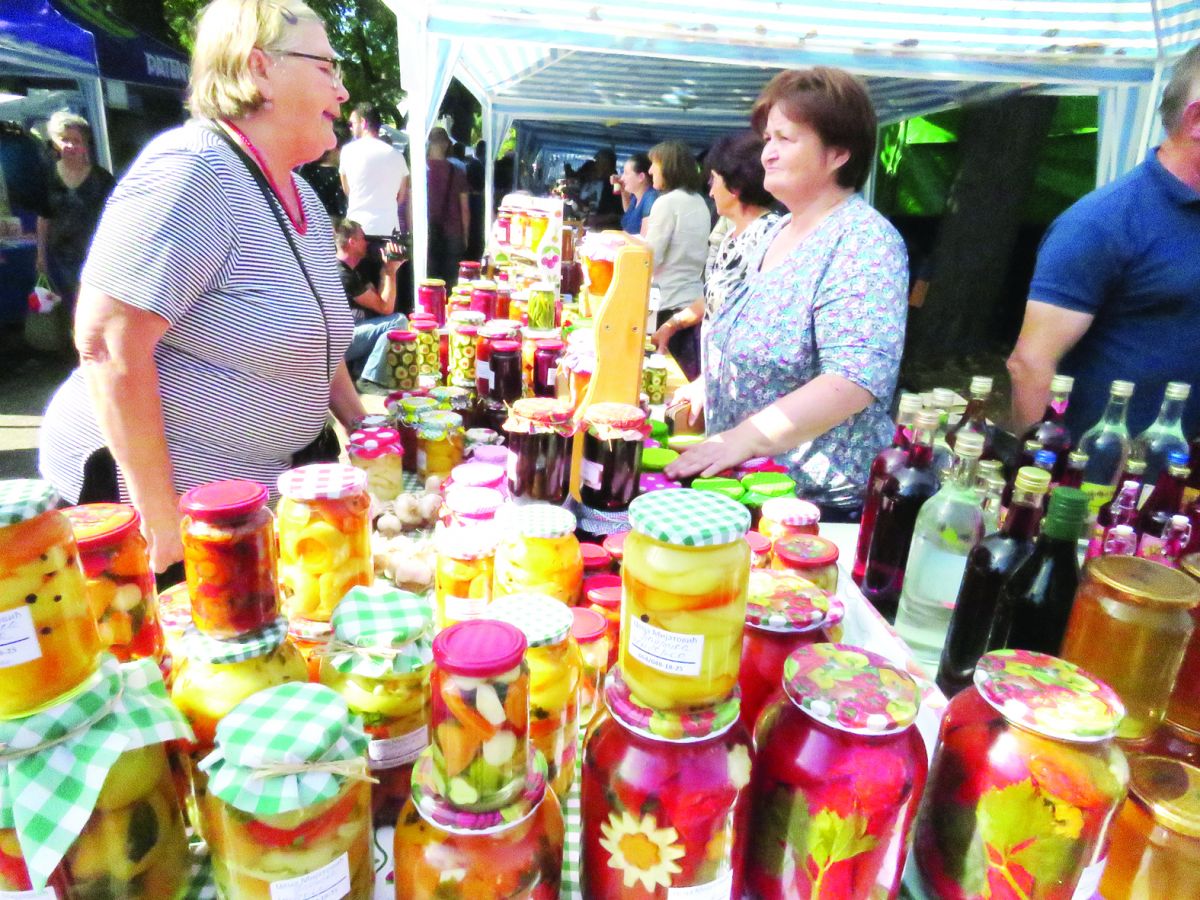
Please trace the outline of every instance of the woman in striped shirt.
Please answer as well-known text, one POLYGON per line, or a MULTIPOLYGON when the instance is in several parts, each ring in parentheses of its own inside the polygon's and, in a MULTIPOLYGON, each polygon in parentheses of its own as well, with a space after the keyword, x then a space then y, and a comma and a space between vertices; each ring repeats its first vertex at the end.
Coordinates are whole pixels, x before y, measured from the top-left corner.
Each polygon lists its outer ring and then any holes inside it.
POLYGON ((213 0, 199 19, 191 70, 191 122, 157 137, 141 154, 108 202, 83 272, 76 327, 81 364, 51 400, 44 424, 40 464, 44 475, 72 502, 127 498, 140 512, 156 571, 182 559, 178 496, 194 485, 221 478, 248 478, 270 485, 321 434, 330 411, 346 426, 364 412, 342 359, 353 329, 336 267, 331 224, 317 196, 292 170, 335 146, 333 125, 347 96, 322 20, 299 0, 213 0))

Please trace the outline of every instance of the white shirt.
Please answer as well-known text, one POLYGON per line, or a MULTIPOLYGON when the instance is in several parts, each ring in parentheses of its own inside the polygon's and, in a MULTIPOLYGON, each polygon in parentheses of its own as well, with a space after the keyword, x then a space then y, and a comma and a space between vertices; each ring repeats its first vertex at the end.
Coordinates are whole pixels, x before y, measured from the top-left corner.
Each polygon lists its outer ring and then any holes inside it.
POLYGON ((677 189, 660 195, 654 203, 647 221, 645 240, 653 251, 653 283, 660 291, 659 312, 685 307, 703 295, 702 277, 708 255, 711 220, 708 207, 701 195, 677 189))
POLYGON ((397 196, 409 171, 401 151, 381 139, 365 135, 346 144, 341 151, 339 171, 346 179, 348 202, 347 218, 358 223, 367 236, 388 236, 399 227, 397 196))

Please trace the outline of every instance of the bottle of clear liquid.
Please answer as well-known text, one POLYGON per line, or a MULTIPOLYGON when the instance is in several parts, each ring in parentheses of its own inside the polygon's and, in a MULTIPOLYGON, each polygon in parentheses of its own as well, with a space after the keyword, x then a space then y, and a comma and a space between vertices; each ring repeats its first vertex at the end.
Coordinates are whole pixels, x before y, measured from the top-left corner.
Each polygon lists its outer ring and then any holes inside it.
POLYGON ((1042 447, 1058 454, 1058 462, 1053 481, 1061 481, 1067 461, 1066 457, 1072 446, 1072 437, 1065 423, 1066 414, 1074 381, 1070 375, 1055 375, 1052 379, 1050 389, 1050 398, 1041 420, 1029 428, 1022 437, 1022 441, 1036 440, 1042 447))
POLYGON ((1004 511, 1003 497, 1008 483, 1002 476, 994 475, 988 478, 982 503, 982 508, 984 519, 984 535, 994 533, 999 530, 1002 524, 1004 511))
POLYGON ((982 435, 984 439, 983 458, 990 458, 993 454, 994 425, 988 422, 985 413, 987 404, 993 388, 993 378, 985 376, 974 376, 970 383, 968 404, 962 416, 955 425, 946 432, 946 442, 951 449, 955 449, 957 437, 967 433, 977 433, 982 435))
POLYGON ((939 416, 939 424, 934 436, 933 447, 934 470, 940 479, 944 478, 949 471, 953 461, 953 452, 946 440, 946 436, 951 427, 949 421, 952 409, 957 402, 957 394, 949 388, 936 388, 927 395, 926 409, 936 410, 939 416))
POLYGON ((988 481, 995 476, 1003 480, 1005 479, 1003 462, 996 459, 986 460, 981 458, 976 468, 976 488, 982 495, 986 490, 988 481))
POLYGON ((1093 515, 1113 496, 1118 477, 1131 451, 1131 441, 1127 425, 1127 415, 1129 402, 1134 390, 1133 382, 1116 380, 1111 383, 1109 400, 1101 420, 1084 433, 1078 444, 1078 448, 1088 455, 1088 463, 1081 488, 1089 497, 1089 511, 1093 515))
POLYGON ((1190 385, 1182 382, 1169 382, 1165 389, 1163 401, 1156 419, 1149 427, 1134 439, 1131 451, 1132 457, 1146 461, 1145 479, 1147 483, 1156 483, 1159 475, 1166 466, 1169 454, 1173 452, 1187 453, 1189 449, 1182 427, 1182 417, 1190 392, 1190 385))
POLYGON ((948 478, 937 493, 922 506, 917 518, 896 619, 896 629, 912 650, 916 660, 932 674, 936 669, 968 555, 984 534, 984 517, 980 495, 975 486, 976 466, 985 445, 984 435, 973 431, 958 434, 955 444, 955 462, 948 478))

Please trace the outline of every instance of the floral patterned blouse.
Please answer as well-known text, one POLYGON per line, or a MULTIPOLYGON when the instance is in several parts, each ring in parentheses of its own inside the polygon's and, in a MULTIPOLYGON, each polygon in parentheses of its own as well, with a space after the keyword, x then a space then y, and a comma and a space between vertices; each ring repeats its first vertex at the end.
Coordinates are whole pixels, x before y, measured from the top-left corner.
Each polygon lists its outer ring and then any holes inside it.
POLYGON ((894 426, 888 413, 901 362, 907 309, 908 272, 906 251, 897 230, 857 194, 828 215, 791 255, 769 271, 760 271, 763 256, 791 217, 785 215, 751 253, 744 283, 732 289, 705 329, 706 416, 710 435, 726 431, 821 374, 836 374, 866 389, 874 396, 870 406, 819 437, 777 457, 797 482, 800 495, 825 506, 852 507, 860 503, 873 457, 890 442, 894 426))

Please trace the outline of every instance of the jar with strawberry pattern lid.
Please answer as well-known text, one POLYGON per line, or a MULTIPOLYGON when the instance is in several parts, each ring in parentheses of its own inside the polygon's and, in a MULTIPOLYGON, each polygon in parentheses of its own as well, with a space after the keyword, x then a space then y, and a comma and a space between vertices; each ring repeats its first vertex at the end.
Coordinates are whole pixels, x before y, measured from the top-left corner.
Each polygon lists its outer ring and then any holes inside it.
POLYGON ((583 447, 580 473, 580 496, 584 505, 597 510, 616 511, 627 509, 638 491, 643 443, 649 434, 646 414, 635 405, 608 402, 591 404, 582 417, 583 447))
POLYGON ((751 569, 764 569, 769 567, 771 544, 770 540, 756 531, 748 531, 745 538, 751 549, 751 569))
POLYGON ((373 559, 370 543, 370 503, 365 472, 353 467, 334 464, 315 464, 291 470, 280 476, 278 486, 281 497, 278 506, 279 538, 279 580, 285 608, 289 616, 329 622, 334 607, 351 587, 372 584, 374 578, 373 559))
MULTIPOLYGON (((451 473, 446 486, 456 486, 480 488, 486 488, 503 493, 507 492, 506 473, 503 465, 477 461, 473 454, 469 461, 459 465, 451 473)), ((503 458, 507 458, 505 450, 503 458)))
POLYGON ((582 559, 578 541, 575 535, 576 519, 568 510, 548 504, 537 503, 524 506, 507 506, 496 519, 502 535, 496 550, 493 592, 495 597, 528 593, 546 594, 568 605, 575 605, 579 598, 582 582, 582 559))
POLYGON ((833 593, 837 591, 838 575, 837 562, 839 553, 836 543, 816 535, 800 534, 777 540, 773 546, 773 568, 792 571, 809 580, 823 590, 833 593))
POLYGON ((981 657, 972 688, 955 695, 943 715, 926 791, 917 821, 913 854, 921 885, 931 895, 954 900, 1018 891, 1022 897, 1069 900, 1082 881, 1091 882, 1101 864, 1109 827, 1126 794, 1130 768, 1113 739, 1123 715, 1123 705, 1114 690, 1073 664, 1044 654, 1022 650, 998 650, 981 657))
POLYGON ((616 664, 620 645, 621 607, 622 590, 620 577, 601 575, 586 579, 583 586, 584 602, 586 606, 603 616, 607 624, 609 638, 607 670, 616 664))
POLYGON ((393 386, 402 391, 419 387, 420 362, 417 332, 408 330, 392 330, 387 333, 388 341, 386 359, 393 386))
POLYGON ((439 326, 444 325, 446 320, 446 308, 447 300, 446 285, 443 279, 423 279, 418 286, 418 304, 422 310, 434 316, 439 326))
POLYGON ((586 728, 602 705, 601 696, 605 675, 609 668, 609 628, 607 619, 594 609, 578 606, 571 608, 573 619, 571 636, 579 649, 582 662, 579 696, 579 720, 582 728, 586 728))
POLYGON ((346 450, 350 463, 366 473, 368 490, 372 496, 381 501, 393 500, 403 492, 403 446, 399 431, 390 427, 364 428, 351 432, 346 450))
POLYGON ((439 380, 440 373, 438 324, 431 319, 418 320, 414 318, 410 323, 410 328, 417 336, 418 358, 418 369, 420 378, 424 383, 426 379, 439 380))
POLYGON ((784 663, 783 695, 763 710, 756 727, 752 828, 755 841, 746 861, 746 895, 761 898, 831 897, 859 900, 897 896, 909 842, 911 824, 926 778, 925 746, 914 724, 921 698, 914 679, 873 653, 847 645, 820 643, 795 649, 784 663))
POLYGON ((70 521, 79 551, 89 604, 96 619, 101 641, 106 650, 122 662, 143 658, 162 659, 164 646, 162 630, 158 619, 155 580, 150 568, 146 542, 139 529, 141 518, 132 506, 112 503, 96 503, 68 508, 63 511, 70 521))
POLYGON ((462 415, 437 409, 420 414, 417 423, 417 472, 423 478, 438 476, 445 479, 463 460, 465 438, 462 415))
POLYGON ((432 396, 409 396, 401 399, 398 406, 397 429, 400 435, 402 450, 402 464, 405 472, 417 473, 417 422, 421 415, 439 409, 439 400, 432 396))
POLYGON ((505 501, 504 495, 499 491, 488 488, 466 486, 454 484, 445 490, 443 506, 444 518, 449 525, 471 526, 491 522, 505 501))
POLYGON ((758 532, 773 542, 800 534, 815 535, 819 534, 820 509, 813 503, 794 497, 774 497, 763 502, 761 518, 757 526, 758 532))
POLYGON ((570 407, 558 401, 539 398, 526 398, 514 402, 503 426, 508 442, 509 451, 508 482, 510 495, 515 499, 543 501, 559 505, 566 500, 570 480, 572 440, 575 430, 570 407))
POLYGON ((434 533, 436 556, 435 572, 436 624, 440 630, 457 622, 484 617, 492 600, 495 550, 501 534, 492 522, 468 526, 439 524, 434 533))
POLYGON ((737 693, 700 715, 663 714, 635 701, 616 667, 607 676, 604 695, 607 711, 594 720, 584 746, 582 773, 581 889, 585 898, 744 897, 743 866, 750 847, 749 815, 752 750, 748 734, 738 721, 737 693))

